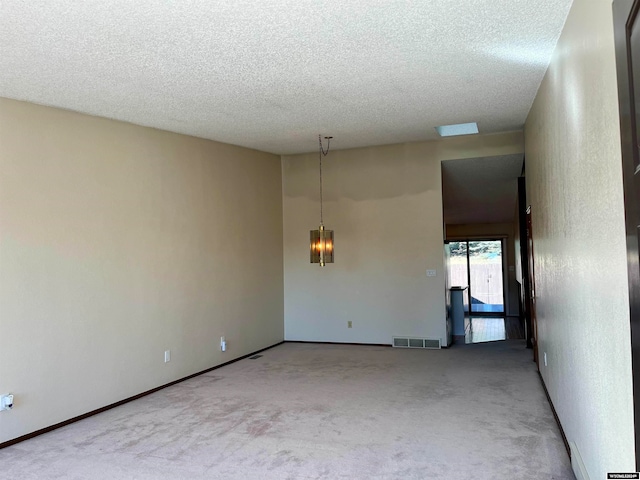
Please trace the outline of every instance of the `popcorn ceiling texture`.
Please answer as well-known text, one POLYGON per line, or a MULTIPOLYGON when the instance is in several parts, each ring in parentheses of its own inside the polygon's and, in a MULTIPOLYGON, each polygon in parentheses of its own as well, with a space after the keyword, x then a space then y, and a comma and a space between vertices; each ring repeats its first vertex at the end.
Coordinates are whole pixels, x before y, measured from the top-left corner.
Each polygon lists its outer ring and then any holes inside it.
POLYGON ((0 96, 54 106, 286 155, 314 150, 317 133, 334 134, 336 149, 434 139, 436 125, 477 121, 482 133, 521 129, 562 28, 572 0, 515 0, 453 2, 449 0, 366 2, 287 0, 216 2, 201 0, 171 2, 158 0, 42 1, 3 0, 0 4, 0 96))

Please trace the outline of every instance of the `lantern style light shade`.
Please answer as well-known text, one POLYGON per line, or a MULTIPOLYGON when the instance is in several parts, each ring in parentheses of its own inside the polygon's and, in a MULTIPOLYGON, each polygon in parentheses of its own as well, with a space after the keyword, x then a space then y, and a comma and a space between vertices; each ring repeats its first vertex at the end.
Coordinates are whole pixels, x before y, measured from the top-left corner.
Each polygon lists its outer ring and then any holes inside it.
POLYGON ((310 263, 319 263, 321 267, 328 263, 334 263, 334 241, 333 230, 326 230, 323 225, 320 225, 319 230, 310 230, 310 263))

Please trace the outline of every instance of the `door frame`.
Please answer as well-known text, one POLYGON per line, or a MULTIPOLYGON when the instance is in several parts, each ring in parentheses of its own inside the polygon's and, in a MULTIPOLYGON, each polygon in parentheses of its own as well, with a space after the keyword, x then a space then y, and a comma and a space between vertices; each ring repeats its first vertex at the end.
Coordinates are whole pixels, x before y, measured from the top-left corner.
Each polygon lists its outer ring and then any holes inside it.
POLYGON ((536 364, 538 372, 540 370, 537 339, 538 339, 536 308, 535 278, 534 244, 533 237, 531 205, 528 205, 525 210, 526 220, 526 234, 525 241, 526 245, 527 281, 527 308, 528 314, 530 339, 533 350, 533 359, 536 364))
POLYGON ((638 149, 637 119, 640 112, 636 112, 636 100, 634 94, 629 35, 630 25, 640 13, 640 0, 613 0, 613 15, 615 47, 618 89, 620 126, 625 217, 627 256, 631 341, 632 371, 636 470, 640 470, 640 271, 639 258, 640 192, 636 184, 636 166, 640 166, 640 155, 638 149))
POLYGON ((527 348, 532 349, 533 345, 532 338, 533 334, 530 311, 530 284, 528 254, 527 229, 527 222, 526 183, 526 179, 524 175, 525 166, 523 162, 523 176, 518 177, 518 211, 519 245, 520 248, 516 255, 520 255, 520 273, 521 279, 519 296, 520 302, 522 319, 524 323, 527 348))

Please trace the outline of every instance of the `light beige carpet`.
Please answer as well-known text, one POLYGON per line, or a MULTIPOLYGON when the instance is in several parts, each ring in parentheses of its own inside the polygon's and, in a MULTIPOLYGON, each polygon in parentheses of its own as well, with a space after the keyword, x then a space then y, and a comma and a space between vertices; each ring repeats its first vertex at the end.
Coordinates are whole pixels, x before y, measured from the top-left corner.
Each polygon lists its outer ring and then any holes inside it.
POLYGON ((0 450, 0 470, 4 478, 21 479, 380 479, 573 479, 570 463, 531 358, 522 341, 512 341, 456 346, 447 350, 408 350, 369 346, 349 346, 288 343, 263 352, 259 360, 246 359, 160 391, 136 401, 25 442, 0 450))

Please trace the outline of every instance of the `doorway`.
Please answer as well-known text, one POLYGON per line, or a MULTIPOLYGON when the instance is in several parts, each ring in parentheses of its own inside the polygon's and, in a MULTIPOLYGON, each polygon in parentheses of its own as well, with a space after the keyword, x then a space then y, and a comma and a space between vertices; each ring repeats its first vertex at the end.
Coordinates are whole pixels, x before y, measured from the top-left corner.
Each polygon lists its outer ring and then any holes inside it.
POLYGON ((465 315, 482 316, 505 316, 504 267, 504 239, 468 239, 470 240, 449 241, 450 253, 450 265, 451 285, 455 286, 466 287, 464 298, 464 307, 465 315))

